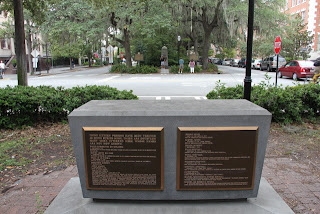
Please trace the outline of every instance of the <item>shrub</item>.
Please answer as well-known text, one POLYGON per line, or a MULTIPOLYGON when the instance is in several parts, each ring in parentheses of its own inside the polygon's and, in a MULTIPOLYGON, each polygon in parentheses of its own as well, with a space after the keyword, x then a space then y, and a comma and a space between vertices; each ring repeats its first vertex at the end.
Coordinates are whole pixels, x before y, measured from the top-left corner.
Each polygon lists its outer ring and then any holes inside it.
POLYGON ((225 87, 225 84, 224 84, 219 81, 218 81, 216 86, 215 86, 214 90, 208 93, 207 96, 208 99, 242 99, 243 97, 243 87, 239 85, 235 87, 225 87))
POLYGON ((117 65, 113 65, 110 71, 112 73, 128 73, 128 69, 127 69, 126 65, 122 64, 115 64, 117 65))
POLYGON ((141 73, 145 74, 152 73, 157 73, 159 69, 153 66, 149 66, 145 65, 139 66, 129 68, 125 65, 123 64, 119 64, 117 65, 113 65, 110 72, 113 73, 127 73, 134 74, 141 73))
POLYGON ((14 68, 15 68, 17 64, 17 60, 15 59, 14 58, 11 62, 14 68))
POLYGON ((179 66, 175 65, 173 65, 174 66, 171 66, 169 71, 171 72, 169 73, 178 73, 179 71, 179 66))
POLYGON ((218 73, 219 72, 218 67, 216 64, 209 63, 208 66, 207 72, 218 73))
MULTIPOLYGON (((251 100, 254 103, 268 110, 272 114, 272 118, 274 122, 282 122, 286 123, 297 122, 301 122, 303 118, 313 119, 316 116, 320 116, 320 85, 311 84, 294 86, 295 87, 284 87, 286 88, 278 87, 262 82, 261 84, 252 87, 251 100)), ((243 99, 243 86, 239 85, 235 87, 225 87, 225 84, 218 82, 217 86, 212 91, 207 94, 207 99, 243 99)))
POLYGON ((63 89, 62 87, 54 88, 49 86, 29 87, 20 86, 12 87, 8 87, 0 89, 0 128, 8 128, 12 129, 16 127, 26 126, 45 121, 50 122, 61 121, 67 119, 67 114, 76 108, 91 100, 122 99, 139 99, 134 94, 133 96, 132 91, 118 91, 117 89, 106 86, 96 86, 76 87, 69 89, 63 89))

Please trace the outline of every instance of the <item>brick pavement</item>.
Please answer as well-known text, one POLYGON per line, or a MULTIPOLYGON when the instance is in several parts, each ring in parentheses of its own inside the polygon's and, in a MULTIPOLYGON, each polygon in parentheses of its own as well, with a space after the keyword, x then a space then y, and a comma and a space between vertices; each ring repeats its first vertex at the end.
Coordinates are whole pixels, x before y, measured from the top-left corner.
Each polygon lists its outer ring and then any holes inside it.
MULTIPOLYGON (((263 171, 263 175, 273 187, 292 209, 296 213, 320 213, 320 181, 318 177, 311 173, 313 170, 312 166, 294 161, 288 158, 266 158, 263 171)), ((0 201, 0 214, 27 214, 40 213, 46 209, 72 176, 73 177, 77 176, 77 170, 76 166, 71 166, 63 171, 57 171, 47 175, 33 175, 25 177, 21 182, 1 196, 0 201)))
POLYGON ((304 164, 293 160, 289 158, 266 158, 265 162, 262 176, 266 178, 267 180, 276 191, 284 200, 295 213, 320 213, 320 178, 311 172, 317 171, 319 176, 319 168, 314 169, 314 165, 306 163, 304 164))
POLYGON ((61 190, 69 180, 72 176, 73 177, 77 176, 77 166, 71 166, 63 171, 56 171, 46 175, 41 174, 28 176, 21 180, 21 182, 1 196, 0 201, 0 214, 27 214, 42 213, 46 209, 61 190))

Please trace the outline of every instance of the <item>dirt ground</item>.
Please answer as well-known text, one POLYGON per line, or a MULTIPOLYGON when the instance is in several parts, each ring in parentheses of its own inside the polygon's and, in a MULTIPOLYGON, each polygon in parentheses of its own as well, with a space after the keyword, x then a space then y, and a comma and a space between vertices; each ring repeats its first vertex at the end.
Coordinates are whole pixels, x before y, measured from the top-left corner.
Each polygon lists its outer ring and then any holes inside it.
POLYGON ((266 154, 266 158, 279 157, 287 157, 302 163, 307 163, 313 166, 314 172, 318 177, 320 179, 320 121, 313 123, 307 123, 291 125, 286 125, 272 124, 269 137, 266 154))
MULTIPOLYGON (((54 171, 59 171, 66 168, 71 165, 75 165, 75 159, 73 153, 69 125, 62 123, 56 123, 54 124, 44 124, 33 127, 27 127, 22 129, 10 130, 0 130, 0 196, 12 188, 16 182, 18 182, 27 175, 44 174, 49 174, 54 171)), ((320 120, 316 121, 318 122, 289 125, 272 124, 269 139, 266 156, 269 159, 289 158, 299 163, 309 165, 308 171, 304 171, 300 173, 304 176, 312 175, 316 178, 316 182, 320 184, 320 120)), ((299 206, 298 202, 292 200, 289 195, 283 194, 274 187, 292 209, 297 213, 295 209, 299 206)), ((284 170, 280 168, 276 170, 284 170)), ((272 186, 272 181, 269 181, 272 186)))

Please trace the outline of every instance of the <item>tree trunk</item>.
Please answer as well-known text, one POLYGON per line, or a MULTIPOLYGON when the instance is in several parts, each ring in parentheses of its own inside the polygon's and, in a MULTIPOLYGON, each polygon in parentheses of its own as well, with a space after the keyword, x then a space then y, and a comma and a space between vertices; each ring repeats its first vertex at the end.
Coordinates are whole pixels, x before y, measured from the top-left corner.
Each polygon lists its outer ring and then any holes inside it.
POLYGON ((198 49, 199 45, 198 38, 197 35, 194 39, 194 51, 197 56, 199 56, 199 54, 198 51, 199 53, 198 49))
POLYGON ((210 31, 205 31, 204 39, 203 43, 202 60, 202 67, 204 70, 208 69, 208 54, 210 43, 209 41, 211 32, 212 31, 208 32, 210 31))
POLYGON ((125 52, 126 66, 128 67, 132 67, 131 55, 130 42, 129 35, 129 31, 126 29, 124 29, 124 40, 125 38, 124 44, 125 52))
POLYGON ((26 54, 25 41, 24 22, 23 7, 22 0, 14 0, 13 3, 14 9, 15 29, 15 48, 17 63, 18 83, 18 85, 26 86, 28 85, 27 72, 27 65, 26 61, 27 59, 26 54))
POLYGON ((32 57, 31 53, 32 51, 32 45, 31 34, 31 30, 29 29, 27 36, 27 41, 28 57, 27 55, 28 59, 28 70, 30 74, 34 74, 33 68, 32 57))

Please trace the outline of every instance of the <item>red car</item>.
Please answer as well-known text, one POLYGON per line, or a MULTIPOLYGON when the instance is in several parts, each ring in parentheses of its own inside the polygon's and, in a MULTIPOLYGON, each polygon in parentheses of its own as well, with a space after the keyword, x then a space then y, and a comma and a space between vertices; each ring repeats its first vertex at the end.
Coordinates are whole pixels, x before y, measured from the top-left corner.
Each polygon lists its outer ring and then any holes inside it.
POLYGON ((310 61, 298 60, 293 60, 295 61, 291 61, 283 66, 284 67, 279 68, 278 77, 283 78, 281 77, 286 76, 292 78, 294 79, 292 80, 297 80, 300 78, 312 78, 314 75, 314 73, 312 73, 314 69, 314 62, 310 61))

